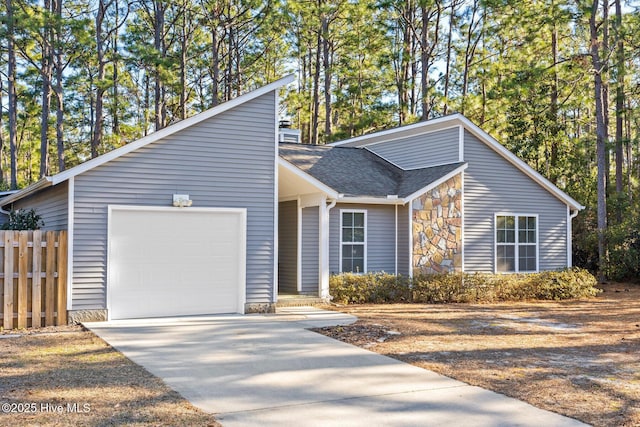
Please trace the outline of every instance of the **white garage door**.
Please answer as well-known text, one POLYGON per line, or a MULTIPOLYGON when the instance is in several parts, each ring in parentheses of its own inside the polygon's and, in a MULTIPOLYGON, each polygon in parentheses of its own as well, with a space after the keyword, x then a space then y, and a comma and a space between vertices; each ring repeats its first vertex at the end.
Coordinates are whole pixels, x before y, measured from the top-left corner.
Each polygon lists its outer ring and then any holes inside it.
POLYGON ((246 211, 236 209, 119 207, 113 206, 109 209, 108 262, 108 306, 111 319, 135 318, 203 314, 243 312, 245 279, 246 221, 246 211))

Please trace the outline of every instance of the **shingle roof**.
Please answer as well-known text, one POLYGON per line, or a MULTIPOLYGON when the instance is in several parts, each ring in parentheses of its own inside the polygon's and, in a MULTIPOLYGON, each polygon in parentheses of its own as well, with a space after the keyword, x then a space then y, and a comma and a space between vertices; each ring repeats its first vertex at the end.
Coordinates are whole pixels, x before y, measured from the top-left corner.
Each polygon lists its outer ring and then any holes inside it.
POLYGON ((389 195, 396 195, 401 198, 411 195, 462 166, 464 162, 411 170, 403 170, 381 158, 368 150, 359 148, 280 143, 279 148, 280 157, 345 196, 360 197, 385 197, 389 195))

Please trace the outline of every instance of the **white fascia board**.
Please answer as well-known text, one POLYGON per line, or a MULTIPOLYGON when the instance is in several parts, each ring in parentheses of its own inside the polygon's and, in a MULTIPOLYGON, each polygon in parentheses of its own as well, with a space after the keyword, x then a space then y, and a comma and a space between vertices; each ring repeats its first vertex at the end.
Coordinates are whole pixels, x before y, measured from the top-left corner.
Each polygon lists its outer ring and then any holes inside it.
MULTIPOLYGON (((419 132, 418 134, 430 132, 429 127, 449 121, 455 122, 459 114, 454 114, 436 118, 431 120, 418 122, 413 124, 398 127, 352 138, 327 144, 329 146, 338 146, 346 144, 350 144, 356 142, 362 142, 368 139, 392 135, 399 132, 409 131, 418 129, 425 128, 423 132, 419 132)), ((433 131, 443 130, 447 128, 440 128, 433 131)), ((383 141, 387 143, 387 140, 383 141)))
POLYGON ((277 89, 294 81, 295 76, 292 74, 260 88, 186 119, 180 121, 174 124, 128 144, 51 177, 52 184, 55 185, 72 177, 92 169, 151 143, 167 137, 178 132, 222 113, 277 89))
POLYGON ((52 181, 52 177, 45 177, 25 188, 6 197, 0 201, 1 204, 0 207, 3 207, 23 198, 40 190, 47 187, 54 185, 52 181))
POLYGON ((471 132, 483 142, 544 188, 573 209, 581 210, 585 207, 569 196, 532 168, 525 162, 512 153, 496 140, 464 116, 457 114, 455 118, 462 122, 465 128, 471 132))
POLYGON ((413 201, 414 199, 432 189, 435 188, 448 180, 464 171, 469 165, 465 163, 459 167, 419 190, 404 198, 403 200, 403 204, 413 201))
POLYGON ((321 192, 326 194, 328 198, 336 199, 339 195, 339 193, 312 176, 303 171, 294 165, 285 160, 282 157, 278 157, 278 165, 286 169, 315 187, 321 192))
POLYGON ((376 197, 356 196, 342 196, 337 199, 337 203, 358 204, 368 204, 391 205, 404 205, 405 201, 403 199, 395 198, 376 197))

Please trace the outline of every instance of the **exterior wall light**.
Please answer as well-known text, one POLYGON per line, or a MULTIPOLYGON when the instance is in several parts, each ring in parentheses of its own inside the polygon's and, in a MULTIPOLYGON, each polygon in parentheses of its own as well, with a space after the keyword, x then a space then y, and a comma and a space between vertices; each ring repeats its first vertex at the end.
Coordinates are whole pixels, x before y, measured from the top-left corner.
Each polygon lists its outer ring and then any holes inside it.
POLYGON ((189 199, 189 195, 187 194, 173 194, 173 206, 176 207, 188 207, 192 206, 193 201, 189 199))

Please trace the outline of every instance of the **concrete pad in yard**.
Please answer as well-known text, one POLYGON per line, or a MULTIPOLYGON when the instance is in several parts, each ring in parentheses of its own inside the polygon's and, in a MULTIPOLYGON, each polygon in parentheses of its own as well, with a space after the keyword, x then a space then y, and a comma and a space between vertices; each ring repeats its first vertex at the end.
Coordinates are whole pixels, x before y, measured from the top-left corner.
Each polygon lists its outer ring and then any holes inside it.
POLYGON ((493 426, 577 426, 583 424, 575 420, 536 408, 523 402, 451 379, 434 373, 309 331, 304 328, 352 323, 356 318, 343 314, 308 308, 290 309, 278 315, 226 315, 117 321, 84 324, 114 347, 164 381, 196 406, 216 414, 223 426, 418 426, 422 425, 493 426))

